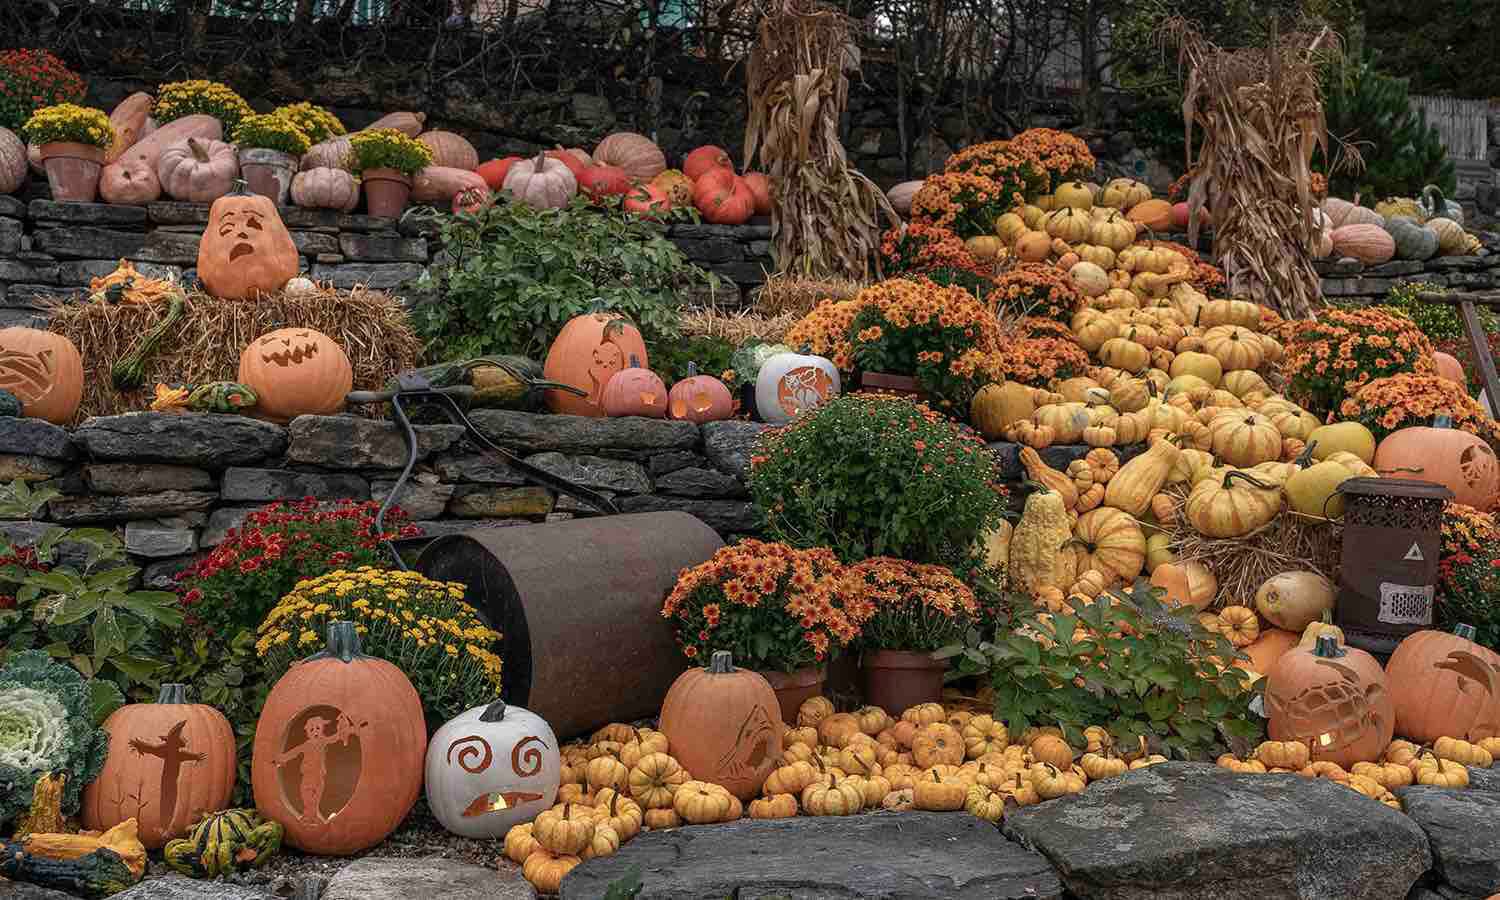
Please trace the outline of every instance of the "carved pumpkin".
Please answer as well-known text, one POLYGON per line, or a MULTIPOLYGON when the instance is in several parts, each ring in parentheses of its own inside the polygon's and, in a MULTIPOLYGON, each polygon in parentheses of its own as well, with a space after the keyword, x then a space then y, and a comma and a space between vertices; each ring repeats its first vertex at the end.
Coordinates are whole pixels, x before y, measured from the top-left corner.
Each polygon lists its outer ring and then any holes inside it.
POLYGON ((717 169, 724 169, 733 170, 733 164, 726 152, 717 146, 705 145, 697 148, 690 152, 683 161, 682 172, 690 179, 695 182, 711 171, 717 169))
POLYGON ((511 193, 516 200, 538 208, 564 208, 577 192, 577 180, 571 168, 563 161, 549 157, 545 154, 538 154, 535 158, 522 160, 511 165, 504 181, 503 188, 511 193))
POLYGON ((532 820, 538 813, 551 807, 558 789, 561 770, 558 741, 547 722, 530 711, 499 701, 470 709, 441 726, 431 738, 426 757, 425 786, 427 803, 436 818, 449 832, 471 838, 498 838, 514 825, 532 820))
POLYGON ((475 171, 486 183, 492 191, 498 191, 503 189, 505 180, 511 166, 523 158, 517 156, 508 156, 503 158, 493 159, 478 166, 475 171))
POLYGON ((0 329, 0 389, 9 392, 23 403, 23 415, 61 425, 70 422, 76 414, 82 398, 83 370, 80 354, 75 345, 65 336, 41 330, 17 326, 0 329))
POLYGON ((1268 734, 1272 741, 1295 742, 1309 746, 1312 760, 1333 762, 1347 769, 1356 762, 1377 760, 1393 736, 1395 713, 1386 677, 1379 664, 1363 650, 1341 646, 1334 637, 1323 635, 1312 648, 1298 648, 1284 653, 1267 676, 1264 703, 1268 718, 1268 734))
POLYGON ((153 201, 160 197, 162 188, 158 174, 160 157, 167 148, 188 138, 216 141, 222 140, 222 125, 219 120, 209 115, 193 114, 172 121, 139 140, 118 159, 102 168, 99 189, 100 196, 106 203, 141 204, 153 201))
POLYGON ((838 395, 840 391, 840 376, 837 369, 831 361, 823 357, 782 352, 767 359, 757 375, 755 393, 757 409, 762 420, 771 424, 785 424, 802 412, 815 408, 838 395))
POLYGON ((1457 737, 1471 742, 1500 735, 1500 655, 1474 642, 1474 628, 1460 624, 1452 634, 1433 630, 1418 631, 1404 638, 1394 651, 1386 667, 1395 712, 1397 733, 1419 743, 1430 743, 1441 737, 1457 737))
POLYGON ((184 684, 164 684, 155 704, 133 703, 114 711, 102 725, 109 736, 109 753, 102 772, 85 790, 81 815, 86 829, 103 832, 131 818, 138 821, 140 841, 149 849, 157 849, 188 831, 204 814, 225 809, 232 796, 237 769, 235 735, 224 715, 209 705, 187 703, 184 684))
POLYGON ((586 168, 578 178, 578 188, 593 201, 597 203, 607 197, 627 195, 632 188, 630 179, 624 170, 612 165, 594 165, 586 168))
POLYGON ((237 380, 254 391, 258 399, 255 409, 256 415, 274 422, 285 423, 300 415, 329 415, 343 410, 346 395, 352 390, 352 366, 342 348, 329 337, 315 330, 303 328, 284 328, 268 333, 254 340, 242 351, 237 380))
POLYGON ((0 194, 9 194, 15 192, 26 182, 29 172, 26 146, 16 134, 0 126, 0 194))
POLYGON ((637 214, 653 220, 659 220, 661 214, 670 210, 672 203, 668 195, 654 184, 645 184, 637 186, 626 195, 621 207, 626 211, 637 214))
POLYGON ((726 419, 732 416, 734 409, 733 397, 725 384, 713 376, 697 374, 695 365, 690 363, 687 377, 673 385, 669 393, 668 411, 671 418, 689 421, 699 424, 726 419))
POLYGON ((753 214, 757 216, 770 216, 772 209, 771 182, 765 174, 757 172, 748 172, 741 178, 750 192, 754 202, 753 209, 753 214))
POLYGON ((706 177, 694 184, 693 203, 706 221, 712 224, 739 225, 749 220, 755 209, 755 199, 745 181, 731 173, 727 179, 706 177))
POLYGON ((1500 467, 1494 453, 1486 443, 1475 435, 1457 429, 1418 426, 1400 429, 1379 442, 1372 464, 1377 471, 1399 477, 1408 477, 1442 485, 1453 491, 1456 501, 1487 512, 1494 504, 1500 485, 1500 467))
POLYGON ((581 397, 564 391, 548 390, 545 396, 546 403, 553 412, 594 417, 605 415, 601 403, 604 389, 614 375, 623 369, 632 358, 639 360, 641 367, 649 367, 645 345, 638 329, 626 319, 609 313, 593 313, 573 318, 565 325, 552 344, 544 363, 543 373, 546 380, 572 386, 587 392, 581 397))
POLYGON ((293 202, 300 207, 338 210, 344 212, 352 211, 357 205, 360 195, 359 181, 350 173, 340 168, 318 167, 299 172, 293 178, 290 191, 293 202))
POLYGON ((408 679, 394 664, 360 654, 360 643, 353 622, 329 623, 326 649, 294 666, 273 686, 258 721, 253 750, 252 775, 255 804, 261 813, 284 826, 286 842, 312 854, 340 856, 355 853, 379 843, 403 821, 421 791, 427 734, 421 700, 408 679))
POLYGON ((665 156, 655 142, 642 135, 629 132, 619 132, 605 137, 596 148, 593 154, 593 161, 598 165, 619 167, 633 181, 648 182, 666 169, 665 156))
POLYGON ((432 152, 432 165, 472 171, 479 165, 478 154, 471 142, 461 136, 452 132, 440 130, 433 130, 418 135, 417 140, 427 146, 432 152))
POLYGON ((664 383, 654 372, 640 367, 638 357, 632 357, 628 366, 611 377, 601 396, 601 406, 606 416, 614 417, 637 416, 652 418, 664 418, 667 413, 668 394, 664 383))
POLYGON ((197 271, 206 291, 215 297, 232 300, 252 299, 259 294, 274 294, 298 273, 300 260, 294 243, 271 198, 246 192, 244 181, 238 181, 231 193, 214 201, 209 211, 209 220, 201 239, 197 261, 197 271))
POLYGON ((666 735, 676 759, 699 779, 719 785, 744 801, 758 795, 782 752, 780 705, 769 683, 756 672, 735 669, 729 651, 715 651, 708 668, 692 668, 677 677, 662 704, 660 730, 666 735))
POLYGON ((229 193, 239 175, 239 165, 236 147, 219 141, 202 141, 190 137, 165 149, 161 154, 158 165, 158 178, 165 192, 172 198, 187 202, 204 203, 213 201, 229 193))

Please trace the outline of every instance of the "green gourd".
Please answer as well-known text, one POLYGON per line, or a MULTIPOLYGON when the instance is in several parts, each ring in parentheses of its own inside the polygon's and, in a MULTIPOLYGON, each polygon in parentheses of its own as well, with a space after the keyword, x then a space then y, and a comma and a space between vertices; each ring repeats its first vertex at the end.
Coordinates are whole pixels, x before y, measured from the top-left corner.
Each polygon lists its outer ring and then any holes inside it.
POLYGON ((235 413, 253 408, 258 403, 258 397, 253 389, 239 382, 220 381, 206 383, 193 388, 187 399, 187 405, 189 409, 200 412, 235 413))
MULTIPOLYGON (((437 388, 465 385, 473 386, 476 390, 469 404, 472 408, 491 408, 529 410, 540 410, 543 391, 558 390, 584 397, 587 393, 572 386, 542 379, 542 365, 526 357, 511 355, 492 355, 433 365, 408 373, 437 388)), ((387 384, 387 390, 394 390, 399 386, 393 381, 387 384)))
POLYGON ((61 860, 44 857, 28 851, 23 843, 0 840, 0 877, 64 892, 87 898, 103 898, 127 889, 139 880, 118 853, 103 847, 73 859, 61 860))
POLYGON ((235 872, 259 867, 273 857, 280 849, 284 832, 283 826, 276 822, 264 820, 254 809, 232 809, 207 815, 190 830, 188 837, 169 842, 162 851, 167 865, 176 871, 193 878, 215 878, 235 872))
POLYGON ((1387 220, 1385 228, 1395 242, 1396 258, 1407 260, 1427 260, 1436 255, 1439 249, 1439 236, 1433 229, 1420 225, 1413 219, 1403 216, 1397 216, 1387 220))

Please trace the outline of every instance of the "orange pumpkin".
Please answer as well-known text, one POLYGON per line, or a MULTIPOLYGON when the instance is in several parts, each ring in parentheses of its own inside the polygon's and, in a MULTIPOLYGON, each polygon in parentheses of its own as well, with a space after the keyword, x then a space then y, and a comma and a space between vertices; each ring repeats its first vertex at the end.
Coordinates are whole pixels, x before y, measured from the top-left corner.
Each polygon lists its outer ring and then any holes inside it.
POLYGON ((1474 628, 1459 624, 1453 634, 1429 629, 1416 632, 1401 640, 1386 666, 1395 712, 1397 733, 1417 743, 1431 743, 1441 737, 1455 737, 1471 741, 1500 735, 1500 655, 1474 642, 1474 628))
POLYGON ((65 336, 38 329, 16 326, 0 329, 0 388, 9 392, 23 403, 23 415, 61 425, 74 419, 82 399, 83 373, 81 357, 75 345, 65 336))
POLYGON ((605 415, 601 403, 604 388, 615 374, 625 368, 628 360, 637 359, 642 367, 649 367, 646 349, 639 330, 625 318, 611 313, 592 313, 570 319, 552 343, 544 364, 544 378, 586 391, 582 397, 566 392, 549 390, 544 397, 552 412, 596 417, 605 415))
POLYGON ((1460 362, 1453 355, 1436 350, 1431 357, 1439 376, 1461 385, 1467 386, 1467 377, 1460 362))
POLYGON ((724 169, 733 170, 733 164, 726 152, 717 146, 705 145, 697 148, 689 153, 684 160, 682 171, 687 177, 695 182, 699 180, 702 176, 715 169, 724 169))
POLYGON ((258 721, 253 749, 252 778, 255 805, 262 814, 284 825, 286 843, 311 854, 337 856, 354 854, 384 840, 408 814, 421 791, 427 735, 421 699, 402 671, 390 662, 363 655, 353 622, 333 622, 328 625, 326 650, 291 667, 273 687, 258 721))
POLYGON ((517 156, 509 156, 502 158, 493 159, 479 165, 474 171, 484 180, 491 190, 497 192, 503 189, 506 177, 511 166, 523 158, 517 156))
POLYGON ((661 213, 667 212, 673 206, 667 193, 653 184, 641 184, 625 195, 622 206, 625 211, 638 214, 651 219, 659 219, 661 213))
POLYGON ((666 386, 654 372, 640 367, 638 358, 632 357, 629 365, 611 377, 601 397, 601 405, 606 416, 614 417, 637 416, 652 418, 666 417, 668 400, 666 386))
POLYGON ((274 294, 298 274, 300 261, 296 247, 272 200, 268 197, 247 193, 244 180, 236 180, 234 190, 214 201, 209 211, 209 222, 201 238, 197 261, 197 274, 207 292, 221 299, 239 300, 252 299, 260 294, 274 294))
POLYGON ((353 381, 351 362, 340 346, 326 335, 308 328, 282 328, 257 338, 241 352, 238 381, 252 388, 258 397, 255 413, 260 417, 283 424, 300 415, 329 415, 341 411, 353 381))
POLYGON ((782 749, 780 705, 766 678, 752 671, 735 669, 729 651, 714 651, 708 668, 691 668, 678 677, 669 690, 661 708, 660 725, 678 762, 698 780, 718 784, 744 801, 757 795, 780 757, 782 749))
POLYGON ((1397 477, 1408 477, 1442 485, 1453 491, 1456 501, 1487 512, 1494 504, 1500 487, 1500 465, 1489 445, 1473 434, 1452 428, 1419 426, 1399 429, 1382 440, 1377 448, 1372 464, 1377 471, 1397 477))
POLYGON ((689 363, 688 376, 672 386, 669 395, 668 411, 671 418, 699 423, 728 419, 733 414, 734 402, 728 387, 720 380, 712 376, 696 374, 696 365, 689 363))
POLYGON ((1299 637, 1297 633, 1277 628, 1269 628, 1261 631, 1258 638, 1240 651, 1249 658, 1249 662, 1245 664, 1250 670, 1258 673, 1267 674, 1271 672, 1276 662, 1287 652, 1297 646, 1299 637))
POLYGON ((224 715, 209 705, 187 703, 184 684, 164 684, 156 704, 132 703, 113 712, 102 725, 109 736, 109 753, 101 773, 85 790, 81 814, 86 829, 103 832, 133 817, 138 821, 140 841, 149 849, 158 849, 171 839, 185 834, 204 814, 225 809, 232 796, 237 768, 235 735, 224 715))
POLYGON ((585 168, 578 178, 578 188, 596 204, 608 197, 627 195, 632 189, 631 181, 623 169, 609 165, 595 165, 585 168))
POLYGON ((1154 231, 1163 232, 1170 230, 1172 223, 1172 205, 1165 200, 1157 199, 1149 199, 1135 205, 1128 212, 1126 218, 1137 225, 1142 225, 1154 231))
POLYGON ((1284 653, 1266 679, 1264 703, 1268 718, 1268 733, 1272 741, 1295 742, 1309 747, 1313 761, 1329 761, 1348 769, 1356 762, 1377 760, 1393 736, 1395 715, 1387 680, 1378 662, 1361 650, 1341 646, 1333 636, 1323 635, 1312 648, 1298 648, 1284 653))
POLYGON ((695 184, 693 199, 694 205, 706 221, 713 224, 738 225, 748 221, 754 211, 755 199, 744 180, 731 174, 727 179, 712 175, 701 180, 695 184))
POLYGON ((771 193, 771 185, 767 175, 757 172, 748 172, 742 178, 754 201, 753 214, 757 216, 770 216, 772 200, 771 193))
POLYGON ((649 181, 666 169, 665 155, 655 142, 642 135, 629 132, 619 132, 605 137, 593 152, 593 159, 596 164, 616 166, 624 170, 630 179, 641 182, 649 181))

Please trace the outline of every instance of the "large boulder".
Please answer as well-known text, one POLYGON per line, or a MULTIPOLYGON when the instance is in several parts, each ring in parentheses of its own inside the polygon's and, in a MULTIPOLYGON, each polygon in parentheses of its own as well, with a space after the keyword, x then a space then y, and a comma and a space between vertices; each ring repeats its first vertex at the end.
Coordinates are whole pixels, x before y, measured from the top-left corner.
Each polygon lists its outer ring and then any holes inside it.
POLYGON ((975 817, 959 814, 915 813, 877 813, 849 818, 798 818, 779 820, 741 820, 725 825, 690 827, 642 834, 609 857, 588 861, 571 872, 562 882, 562 900, 599 900, 610 885, 639 865, 643 889, 638 900, 698 900, 711 897, 896 898, 907 900, 966 898, 1045 900, 1062 897, 1062 886, 1045 859, 1004 840, 996 829, 975 817))
POLYGON ((1477 790, 1456 790, 1427 786, 1416 786, 1397 790, 1405 811, 1424 831, 1429 841, 1435 861, 1436 874, 1445 884, 1458 891, 1484 897, 1500 892, 1500 830, 1495 825, 1500 822, 1500 794, 1477 790))
POLYGON ((321 896, 321 900, 409 900, 421 897, 440 897, 444 900, 535 900, 536 891, 517 871, 507 868, 484 867, 436 857, 416 859, 402 858, 370 857, 352 862, 342 868, 330 881, 321 896))
POLYGON ((1402 898, 1433 863, 1423 830, 1400 813, 1333 782, 1290 775, 1237 775, 1209 764, 1168 763, 1098 782, 1083 794, 1022 809, 1005 817, 1005 834, 1046 856, 1058 870, 1069 892, 1082 900, 1262 900, 1269 897, 1369 900, 1402 898))

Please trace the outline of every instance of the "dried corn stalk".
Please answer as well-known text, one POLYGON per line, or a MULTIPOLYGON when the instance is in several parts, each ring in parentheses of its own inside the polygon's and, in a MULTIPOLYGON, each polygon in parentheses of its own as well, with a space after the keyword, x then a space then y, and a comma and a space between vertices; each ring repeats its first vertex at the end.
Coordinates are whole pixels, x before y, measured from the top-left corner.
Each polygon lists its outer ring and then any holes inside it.
POLYGON ((765 11, 747 69, 748 117, 745 148, 746 165, 759 154, 760 167, 769 174, 776 190, 771 229, 775 253, 780 272, 807 277, 867 278, 877 261, 883 215, 893 224, 898 221, 882 190, 850 165, 839 135, 839 123, 848 100, 848 71, 858 67, 858 53, 851 34, 852 20, 841 12, 816 6, 813 0, 775 0, 776 6, 765 11))
POLYGON ((1310 161, 1314 147, 1326 149, 1327 135, 1319 84, 1319 68, 1340 55, 1338 36, 1326 27, 1281 34, 1273 27, 1267 47, 1227 51, 1214 45, 1182 18, 1165 23, 1162 35, 1179 46, 1179 65, 1187 70, 1183 104, 1188 169, 1194 172, 1187 201, 1190 209, 1189 245, 1197 241, 1199 211, 1208 205, 1216 231, 1214 251, 1233 295, 1251 298, 1290 319, 1310 319, 1322 302, 1309 248, 1313 235, 1310 161), (1202 132, 1202 141, 1194 158, 1193 128, 1202 132))

